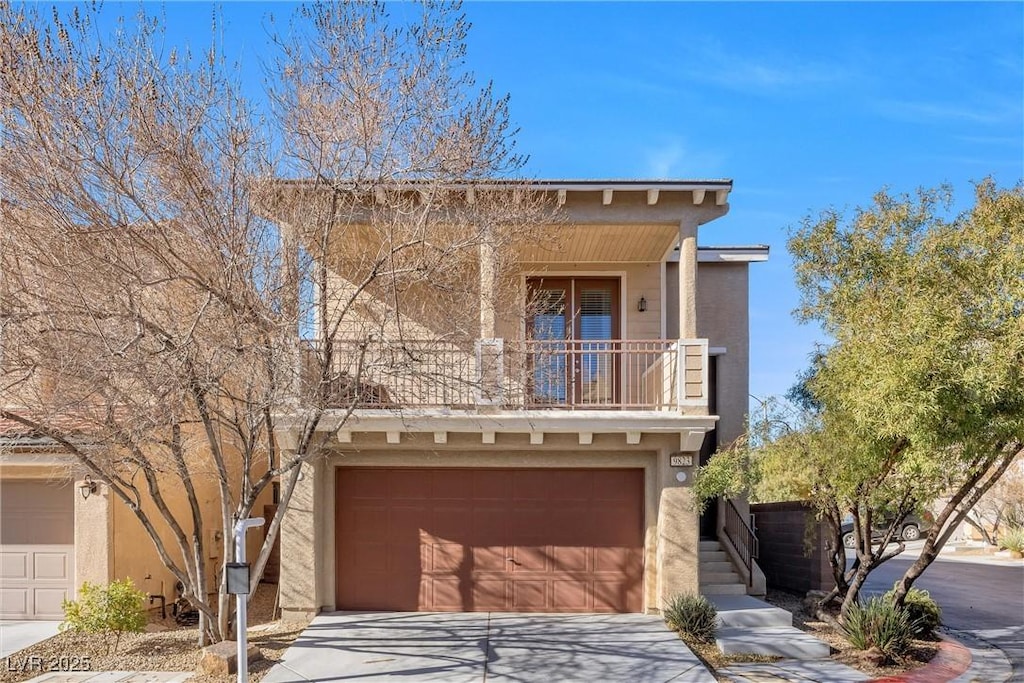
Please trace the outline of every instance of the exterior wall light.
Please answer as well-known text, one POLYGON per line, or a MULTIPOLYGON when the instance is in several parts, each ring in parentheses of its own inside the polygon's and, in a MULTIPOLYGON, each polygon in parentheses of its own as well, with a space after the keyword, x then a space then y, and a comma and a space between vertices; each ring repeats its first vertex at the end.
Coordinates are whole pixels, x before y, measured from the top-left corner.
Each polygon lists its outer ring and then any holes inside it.
POLYGON ((641 296, 638 302, 637 307, 638 312, 646 312, 647 308, 647 302, 645 298, 641 296))
POLYGON ((92 480, 91 475, 86 475, 85 479, 78 486, 78 487, 83 499, 88 499, 91 494, 96 493, 98 486, 96 482, 92 480))

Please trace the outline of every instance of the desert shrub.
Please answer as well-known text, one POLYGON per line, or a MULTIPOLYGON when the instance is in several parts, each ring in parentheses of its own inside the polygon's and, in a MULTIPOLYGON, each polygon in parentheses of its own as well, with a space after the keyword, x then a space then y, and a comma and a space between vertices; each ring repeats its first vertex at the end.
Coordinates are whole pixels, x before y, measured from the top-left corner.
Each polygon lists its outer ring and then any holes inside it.
POLYGON ((882 596, 874 596, 864 603, 858 602, 852 605, 842 621, 842 627, 850 643, 859 650, 877 649, 888 661, 907 651, 914 636, 914 629, 907 610, 897 608, 891 601, 882 596))
POLYGON ((66 617, 59 630, 89 633, 103 633, 106 637, 108 654, 110 650, 110 635, 114 636, 114 651, 116 652, 122 634, 126 632, 141 632, 147 623, 147 617, 144 606, 145 594, 137 589, 131 580, 127 578, 104 586, 85 582, 78 592, 78 600, 62 602, 66 617))
POLYGON ((663 611, 663 615, 668 626, 672 629, 699 642, 710 643, 714 641, 717 625, 717 613, 714 607, 704 596, 682 595, 675 595, 668 602, 663 611))
POLYGON ((998 542, 999 547, 1017 553, 1024 553, 1024 526, 1006 527, 1000 534, 998 542))
MULTIPOLYGON (((927 591, 912 587, 905 597, 904 606, 914 632, 915 637, 926 637, 934 635, 941 624, 941 609, 927 591)), ((895 593, 895 585, 893 590, 888 591, 884 596, 886 600, 892 601, 895 593)))

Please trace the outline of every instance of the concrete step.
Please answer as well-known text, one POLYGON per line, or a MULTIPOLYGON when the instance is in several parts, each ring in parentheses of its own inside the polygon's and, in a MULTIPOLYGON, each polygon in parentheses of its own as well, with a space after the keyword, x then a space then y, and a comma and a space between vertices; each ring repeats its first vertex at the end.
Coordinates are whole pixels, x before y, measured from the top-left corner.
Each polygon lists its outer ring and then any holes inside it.
POLYGON ((791 613, 748 595, 718 595, 709 597, 710 602, 714 605, 718 613, 718 624, 720 628, 747 627, 787 627, 792 626, 792 617, 791 613))
POLYGON ((734 571, 734 567, 732 563, 727 561, 701 561, 699 564, 699 570, 701 575, 707 572, 723 572, 734 571))
POLYGON ((701 572, 699 576, 701 585, 710 584, 723 584, 741 582, 743 581, 735 571, 711 572, 701 572))
POLYGON ((728 561, 728 555, 723 551, 701 551, 698 558, 700 562, 713 562, 728 561))
POLYGON ((706 551, 716 551, 720 550, 721 546, 720 542, 716 540, 701 540, 699 543, 699 549, 701 552, 706 551))
POLYGON ((739 583, 717 584, 706 584, 700 583, 700 593, 706 596, 721 595, 746 595, 746 585, 741 582, 739 583))
POLYGON ((756 627, 722 628, 717 632, 716 642, 723 655, 765 655, 804 660, 809 659, 822 659, 830 656, 830 645, 811 636, 801 630, 791 627, 756 627))

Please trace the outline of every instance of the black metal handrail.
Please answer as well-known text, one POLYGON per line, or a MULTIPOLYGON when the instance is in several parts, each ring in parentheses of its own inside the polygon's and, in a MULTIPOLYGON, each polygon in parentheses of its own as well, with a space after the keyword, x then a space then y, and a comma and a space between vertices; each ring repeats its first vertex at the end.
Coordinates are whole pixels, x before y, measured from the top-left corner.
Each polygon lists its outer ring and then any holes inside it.
POLYGON ((759 555, 758 540, 754 532, 744 519, 731 499, 725 499, 725 513, 724 528, 725 534, 739 555, 747 570, 748 586, 753 586, 753 562, 759 555))

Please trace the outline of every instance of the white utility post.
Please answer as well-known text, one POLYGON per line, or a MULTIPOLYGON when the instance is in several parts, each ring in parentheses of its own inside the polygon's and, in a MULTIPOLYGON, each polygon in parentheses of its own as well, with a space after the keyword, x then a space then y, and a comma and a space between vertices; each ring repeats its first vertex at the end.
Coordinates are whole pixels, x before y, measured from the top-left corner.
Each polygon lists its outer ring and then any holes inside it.
MULTIPOLYGON (((237 679, 238 683, 246 683, 248 676, 247 645, 247 594, 238 594, 236 598, 236 611, 237 679)), ((238 521, 235 528, 235 563, 246 563, 245 535, 248 529, 263 526, 265 522, 264 517, 243 519, 238 521)))

